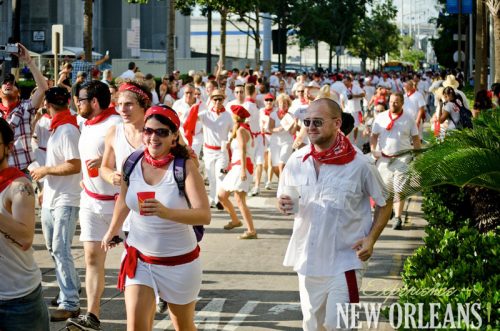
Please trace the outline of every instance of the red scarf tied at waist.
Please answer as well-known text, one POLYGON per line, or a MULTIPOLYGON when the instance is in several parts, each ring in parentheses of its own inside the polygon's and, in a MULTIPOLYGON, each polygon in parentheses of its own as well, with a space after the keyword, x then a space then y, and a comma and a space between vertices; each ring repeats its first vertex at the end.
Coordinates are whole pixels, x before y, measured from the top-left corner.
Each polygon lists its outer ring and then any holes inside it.
POLYGON ((174 266, 188 263, 193 261, 199 257, 200 247, 198 246, 192 251, 183 255, 168 257, 161 257, 147 256, 138 251, 135 247, 129 246, 125 243, 126 255, 121 264, 118 280, 117 288, 122 292, 125 288, 125 284, 126 276, 133 279, 136 271, 138 258, 146 263, 167 266, 174 266))
POLYGON ((84 122, 85 125, 88 126, 97 124, 105 120, 109 117, 113 115, 118 115, 114 107, 110 107, 103 111, 99 114, 93 118, 84 122))
POLYGON ((13 167, 9 167, 4 169, 0 170, 0 192, 3 192, 12 182, 18 178, 25 176, 26 175, 17 168, 13 167))
POLYGON ((390 110, 388 114, 390 121, 390 122, 386 128, 386 130, 390 131, 393 128, 395 121, 399 119, 403 114, 403 109, 397 116, 393 118, 392 116, 392 112, 390 110))
POLYGON ((338 131, 337 137, 335 141, 330 148, 322 152, 317 152, 313 144, 311 144, 311 149, 310 153, 306 154, 303 159, 303 163, 311 156, 317 161, 321 163, 341 165, 346 164, 352 161, 356 155, 356 151, 352 145, 347 137, 342 133, 338 131))
POLYGON ((20 103, 21 102, 17 101, 13 103, 9 103, 8 106, 4 106, 3 103, 0 102, 0 109, 3 113, 3 118, 6 119, 7 119, 10 114, 20 103))
POLYGON ((196 125, 198 118, 199 108, 201 104, 201 102, 198 103, 192 106, 186 119, 183 125, 184 135, 187 141, 189 146, 192 146, 193 139, 195 135, 196 125))
POLYGON ((77 122, 76 116, 72 115, 69 109, 65 110, 57 113, 53 116, 49 130, 53 132, 54 133, 57 128, 62 125, 66 124, 70 124, 74 126, 78 129, 79 129, 77 122))

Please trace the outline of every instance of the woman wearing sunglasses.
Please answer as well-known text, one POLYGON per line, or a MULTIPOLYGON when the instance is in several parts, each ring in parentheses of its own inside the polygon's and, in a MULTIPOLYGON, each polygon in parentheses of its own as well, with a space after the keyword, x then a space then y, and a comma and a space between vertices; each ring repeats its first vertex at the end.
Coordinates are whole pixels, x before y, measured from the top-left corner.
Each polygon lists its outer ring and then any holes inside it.
POLYGON ((169 313, 176 330, 195 330, 194 319, 195 304, 201 287, 201 263, 199 257, 199 248, 192 225, 208 225, 211 219, 208 201, 203 181, 194 162, 190 159, 188 150, 179 144, 179 132, 180 120, 174 110, 165 106, 153 106, 145 113, 145 125, 143 131, 144 155, 131 172, 128 185, 122 182, 120 195, 115 207, 112 223, 101 244, 107 249, 113 246, 112 239, 117 234, 126 216, 130 212, 133 219, 126 242, 126 253, 122 262, 118 284, 119 288, 125 291, 128 330, 152 330, 155 311, 155 298, 159 297, 168 302, 169 313), (185 186, 185 193, 192 205, 190 210, 185 197, 181 196, 174 175, 174 158, 185 158, 186 175, 185 186))

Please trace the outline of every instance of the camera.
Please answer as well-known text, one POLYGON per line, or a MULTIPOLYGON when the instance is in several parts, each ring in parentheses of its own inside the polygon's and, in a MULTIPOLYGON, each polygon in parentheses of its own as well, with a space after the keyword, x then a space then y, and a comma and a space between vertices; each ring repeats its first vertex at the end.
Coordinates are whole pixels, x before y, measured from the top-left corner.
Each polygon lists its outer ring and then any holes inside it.
POLYGON ((13 53, 19 53, 19 46, 16 44, 7 44, 5 45, 0 45, 0 52, 13 53))

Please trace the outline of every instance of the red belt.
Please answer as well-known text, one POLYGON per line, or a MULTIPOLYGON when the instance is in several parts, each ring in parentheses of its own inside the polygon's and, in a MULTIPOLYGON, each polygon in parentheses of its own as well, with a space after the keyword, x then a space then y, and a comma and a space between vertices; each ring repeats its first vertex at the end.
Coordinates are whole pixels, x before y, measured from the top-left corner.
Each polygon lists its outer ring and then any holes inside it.
POLYGON ((265 147, 265 135, 261 132, 251 132, 252 137, 254 137, 254 138, 260 135, 262 136, 263 144, 265 147))
POLYGON ((137 258, 141 259, 143 262, 151 264, 169 266, 174 266, 188 263, 193 261, 199 257, 200 247, 197 245, 195 249, 188 253, 181 255, 169 257, 163 257, 147 256, 143 254, 134 247, 128 246, 125 241, 126 255, 121 264, 118 280, 117 288, 121 291, 124 291, 126 276, 130 278, 134 278, 137 266, 137 258))
MULTIPOLYGON (((251 175, 253 174, 254 166, 252 161, 250 157, 247 157, 246 160, 246 168, 251 175)), ((228 170, 230 170, 232 166, 239 165, 241 165, 241 160, 239 160, 235 162, 230 164, 230 166, 228 170)))
POLYGON ((355 270, 350 270, 345 272, 345 275, 348 289, 349 297, 349 302, 352 303, 359 303, 359 295, 357 283, 355 270))
POLYGON ((92 192, 86 188, 84 184, 82 183, 83 188, 86 194, 92 198, 93 198, 100 201, 108 201, 115 200, 118 198, 118 194, 112 195, 114 196, 108 195, 103 195, 96 193, 92 192))
POLYGON ((212 150, 221 150, 221 146, 215 146, 209 145, 205 143, 204 146, 205 147, 212 150))

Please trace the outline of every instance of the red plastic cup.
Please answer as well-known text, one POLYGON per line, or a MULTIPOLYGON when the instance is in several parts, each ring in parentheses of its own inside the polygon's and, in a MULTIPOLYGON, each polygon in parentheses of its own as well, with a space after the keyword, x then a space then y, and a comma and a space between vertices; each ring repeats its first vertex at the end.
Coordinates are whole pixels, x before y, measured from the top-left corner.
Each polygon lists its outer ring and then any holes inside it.
POLYGON ((150 199, 154 199, 155 197, 155 192, 138 192, 137 194, 139 207, 140 213, 140 215, 144 215, 142 211, 142 202, 143 204, 145 200, 150 199))
POLYGON ((94 178, 99 176, 99 168, 90 168, 89 165, 90 160, 88 160, 84 163, 86 163, 87 169, 88 174, 90 178, 94 178))

